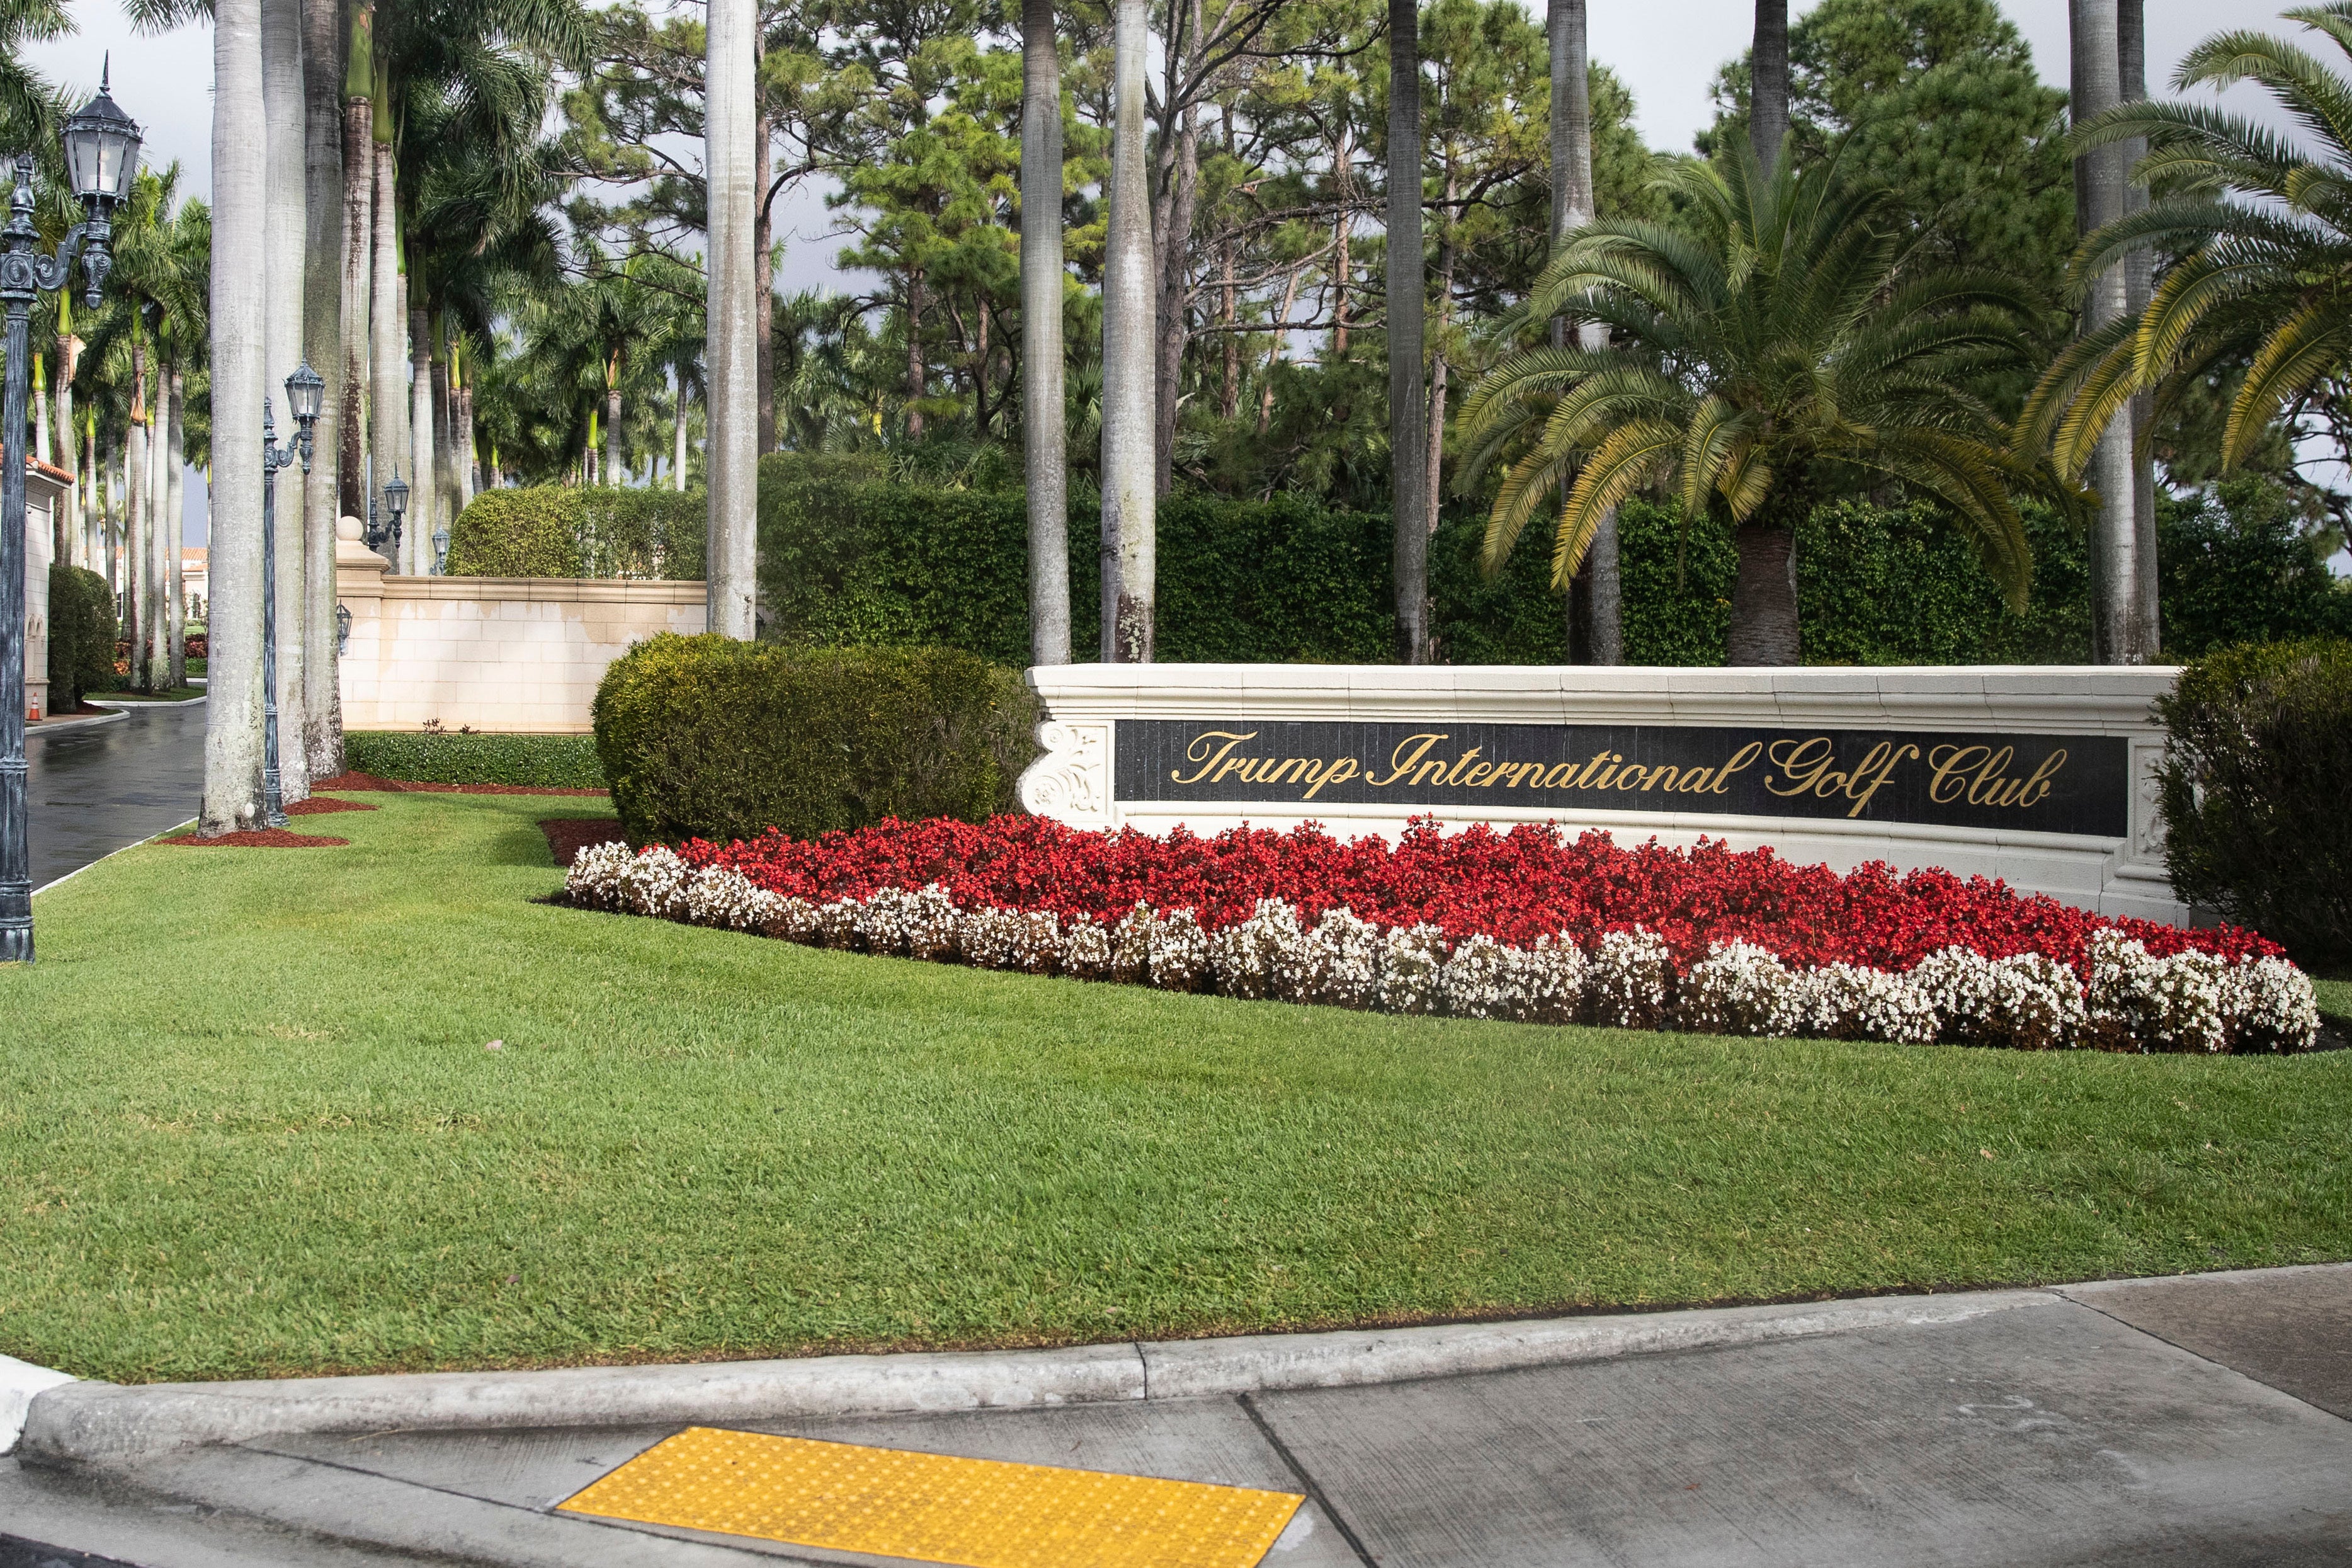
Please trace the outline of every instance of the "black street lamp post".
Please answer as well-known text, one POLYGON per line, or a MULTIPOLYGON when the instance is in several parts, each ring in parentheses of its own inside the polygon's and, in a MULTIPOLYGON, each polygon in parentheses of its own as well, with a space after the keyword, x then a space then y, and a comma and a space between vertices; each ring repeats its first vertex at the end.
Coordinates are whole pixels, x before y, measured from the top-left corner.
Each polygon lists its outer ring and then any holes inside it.
POLYGON ((16 157, 9 221, 0 231, 0 304, 5 304, 5 395, 0 395, 0 963, 34 961, 26 737, 26 489, 30 308, 39 294, 65 286, 77 256, 82 257, 89 308, 97 308, 110 265, 110 214, 128 194, 137 165, 140 129, 110 100, 103 74, 100 93, 65 123, 63 141, 72 192, 91 215, 69 231, 53 257, 36 253, 37 233, 32 223, 34 164, 29 153, 16 157))
POLYGON ((378 499, 371 494, 368 503, 368 518, 364 526, 363 542, 371 549, 388 552, 388 561, 395 563, 410 487, 401 479, 395 464, 392 478, 383 488, 383 509, 389 518, 388 522, 379 522, 378 499))
POLYGON ((282 828, 289 821, 283 807, 279 764, 276 669, 275 476, 299 459, 305 475, 310 471, 313 454, 313 428, 321 406, 324 383, 305 360, 285 383, 289 407, 297 421, 297 433, 282 448, 275 444, 275 426, 269 401, 265 397, 263 428, 264 506, 262 514, 264 759, 263 782, 263 822, 268 828, 282 828))

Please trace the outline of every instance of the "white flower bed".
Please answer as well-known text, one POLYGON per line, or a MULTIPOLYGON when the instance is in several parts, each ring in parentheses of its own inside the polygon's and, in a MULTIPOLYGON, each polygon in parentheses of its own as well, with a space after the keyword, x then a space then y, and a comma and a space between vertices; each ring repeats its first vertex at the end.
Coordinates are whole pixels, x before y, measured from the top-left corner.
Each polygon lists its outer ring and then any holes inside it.
POLYGON ((1647 930, 1609 932, 1589 954, 1564 932, 1523 950, 1479 934, 1449 945, 1433 924, 1383 930, 1338 908, 1308 928, 1286 901, 1263 899, 1245 922, 1211 933, 1189 908, 1158 912, 1140 903, 1114 926, 999 908, 959 910, 940 885, 817 905, 768 892, 727 868, 693 869, 667 847, 636 854, 617 841, 581 850, 567 875, 566 894, 577 905, 762 934, 811 944, 1007 970, 1389 1012, 1765 1036, 2180 1052, 2300 1051, 2315 1044, 2320 1025, 2310 979, 2281 958, 2229 961, 2196 952, 2158 958, 2116 930, 2092 940, 2088 977, 2038 953, 1990 959, 1961 947, 1942 948, 1904 973, 1837 963, 1795 971, 1762 946, 1724 942, 1679 976, 1665 942, 1647 930))

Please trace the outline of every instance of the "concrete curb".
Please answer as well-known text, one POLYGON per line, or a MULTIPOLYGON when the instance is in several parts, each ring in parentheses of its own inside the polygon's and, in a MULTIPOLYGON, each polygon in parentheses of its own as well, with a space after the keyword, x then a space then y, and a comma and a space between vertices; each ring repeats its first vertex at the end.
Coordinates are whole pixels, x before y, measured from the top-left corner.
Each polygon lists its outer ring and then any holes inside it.
POLYGON ((202 704, 208 700, 208 693, 194 698, 165 701, 147 700, 112 700, 94 697, 87 699, 90 705, 107 708, 121 713, 148 710, 170 710, 202 704))
POLYGON ((1952 1323, 2006 1310, 2065 1304, 2050 1290, 2019 1290, 1475 1324, 1085 1346, 1056 1350, 865 1355, 510 1373, 411 1374, 128 1386, 77 1381, 34 1394, 19 1452, 28 1462, 112 1468, 172 1450, 286 1434, 735 1423, 815 1416, 901 1415, 1177 1398, 1366 1384, 1513 1370, 1659 1352, 1727 1347, 1906 1325, 1952 1323))
POLYGON ((128 709, 121 707, 115 707, 101 714, 78 714, 45 720, 37 724, 27 724, 26 731, 27 739, 45 734, 58 733, 102 724, 122 721, 128 718, 128 709))
POLYGON ((16 1444, 35 1397, 45 1391, 77 1381, 65 1373, 0 1354, 0 1457, 10 1453, 16 1444))

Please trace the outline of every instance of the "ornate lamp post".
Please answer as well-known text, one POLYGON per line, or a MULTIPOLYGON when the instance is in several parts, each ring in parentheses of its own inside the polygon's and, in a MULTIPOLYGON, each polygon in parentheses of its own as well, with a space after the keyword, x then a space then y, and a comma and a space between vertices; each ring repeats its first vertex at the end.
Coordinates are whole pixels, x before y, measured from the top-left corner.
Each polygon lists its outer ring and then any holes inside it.
POLYGON ((263 671, 264 730, 263 818, 266 827, 284 827, 289 821, 283 806, 278 761, 278 735, 276 691, 275 478, 278 472, 299 459, 305 474, 310 470, 313 454, 313 428, 322 403, 324 382, 305 360, 285 383, 289 407, 299 424, 294 438, 282 447, 276 446, 274 420, 269 402, 265 397, 263 464, 265 481, 262 529, 263 576, 263 671))
POLYGON ((396 464, 391 479, 383 488, 383 510, 389 515, 389 522, 379 522, 377 497, 371 495, 369 499, 369 516, 364 527, 363 541, 370 549, 390 552, 388 559, 395 563, 409 492, 409 486, 399 479, 396 464))
POLYGON ((16 158, 9 221, 0 231, 0 302, 5 308, 5 384, 0 402, 0 963, 34 961, 26 758, 26 450, 29 310, 38 293, 64 287, 78 254, 83 256, 87 304, 96 309, 110 264, 110 214, 129 191, 137 165, 140 129, 110 100, 103 72, 100 93, 65 123, 63 140, 71 189, 91 216, 69 232, 53 258, 34 251, 37 237, 32 223, 34 163, 28 154, 16 158))
POLYGON ((446 523, 443 522, 436 526, 431 536, 436 553, 434 570, 434 575, 446 574, 446 564, 450 541, 450 532, 446 523))

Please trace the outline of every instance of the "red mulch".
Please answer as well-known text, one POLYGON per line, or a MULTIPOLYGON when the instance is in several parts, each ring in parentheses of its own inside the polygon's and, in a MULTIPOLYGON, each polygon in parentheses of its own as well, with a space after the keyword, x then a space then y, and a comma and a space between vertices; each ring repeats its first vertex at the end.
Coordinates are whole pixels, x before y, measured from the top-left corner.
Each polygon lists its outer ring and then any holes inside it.
POLYGON ((371 811, 380 808, 373 804, 315 796, 288 805, 284 808, 289 816, 304 815, 317 815, 352 811, 371 811))
POLYGON ((285 829, 260 829, 234 832, 210 838, 193 834, 163 839, 163 844, 191 847, 236 847, 291 848, 347 846, 350 840, 340 837, 297 834, 285 829))
POLYGON ((313 780, 311 789, 353 792, 424 793, 450 793, 484 795, 581 796, 604 796, 610 793, 604 789, 569 787, 549 787, 491 784, 454 784, 392 780, 361 773, 344 773, 324 780, 313 780))
POLYGON ((583 848, 625 837, 617 817, 543 819, 540 824, 548 840, 554 860, 559 868, 569 868, 575 855, 583 848))

